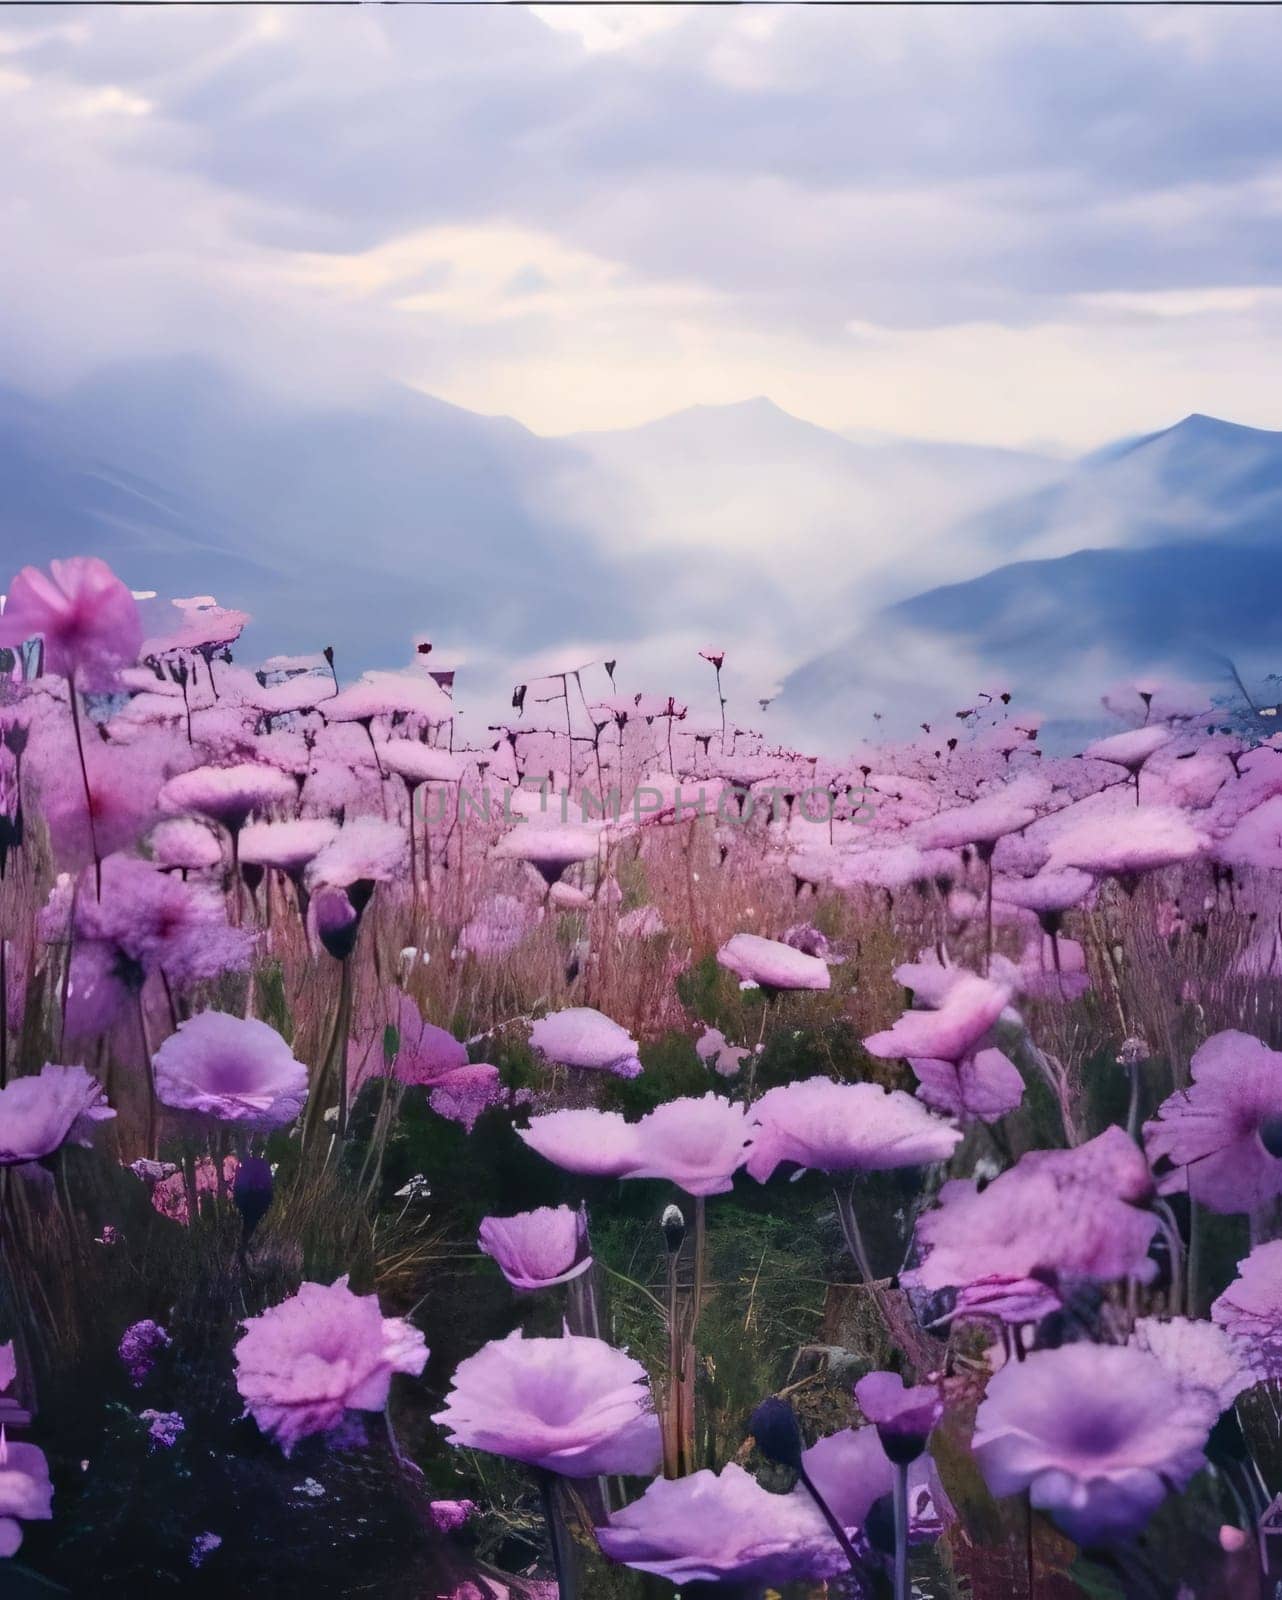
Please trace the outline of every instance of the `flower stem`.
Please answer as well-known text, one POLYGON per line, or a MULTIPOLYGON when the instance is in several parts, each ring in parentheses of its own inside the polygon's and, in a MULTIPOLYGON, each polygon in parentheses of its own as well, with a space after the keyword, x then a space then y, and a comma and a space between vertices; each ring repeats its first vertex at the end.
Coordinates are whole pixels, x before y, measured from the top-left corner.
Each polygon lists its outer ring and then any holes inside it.
POLYGON ((897 1461, 894 1465, 893 1498, 895 1532, 894 1575, 893 1600, 909 1600, 907 1552, 908 1548, 909 1515, 908 1504, 908 1464, 897 1461))
POLYGON ((799 1479, 821 1513, 842 1549, 850 1565, 852 1571, 857 1573, 862 1570, 857 1553, 840 1522, 819 1492, 803 1465, 799 1470, 799 1479))
POLYGON ((574 1553, 558 1504, 558 1481, 554 1473, 539 1471, 539 1483, 544 1513, 549 1533, 558 1590, 559 1600, 576 1600, 574 1553))
POLYGON ((96 898, 101 901, 102 879, 101 858, 98 847, 92 795, 88 777, 82 737, 77 692, 73 675, 68 675, 67 680, 74 734, 85 797, 88 829, 95 873, 96 898))
POLYGON ((348 1115, 348 1044, 352 1006, 352 988, 351 961, 350 957, 341 963, 341 974, 338 1018, 335 1036, 335 1047, 337 1059, 338 1097, 337 1137, 340 1142, 346 1140, 348 1115))

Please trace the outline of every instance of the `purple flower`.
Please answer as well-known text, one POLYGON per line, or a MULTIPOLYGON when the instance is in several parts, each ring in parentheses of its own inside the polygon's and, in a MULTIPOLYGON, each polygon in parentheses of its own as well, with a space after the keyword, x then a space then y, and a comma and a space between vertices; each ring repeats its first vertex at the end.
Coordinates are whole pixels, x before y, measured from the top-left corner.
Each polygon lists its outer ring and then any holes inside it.
POLYGON ((916 1097, 933 1110, 968 1122, 976 1120, 991 1123, 1017 1108, 1022 1103, 1024 1083, 1019 1071, 1000 1050, 990 1048, 980 1050, 955 1062, 920 1058, 910 1059, 909 1063, 919 1082, 916 1097))
POLYGON ((196 1536, 193 1540, 189 1557, 190 1564, 195 1568, 200 1567, 208 1557, 219 1549, 223 1542, 221 1536, 212 1532, 205 1532, 196 1536))
POLYGON ((469 1063, 453 1069, 435 1081, 430 1088, 429 1101, 432 1110, 440 1116, 460 1124, 470 1135, 479 1116, 487 1109, 502 1102, 505 1093, 498 1067, 487 1063, 469 1063))
POLYGON ((434 1527, 440 1532, 452 1532, 463 1526, 476 1511, 476 1503, 468 1499, 461 1500, 437 1500, 429 1503, 428 1512, 434 1527))
POLYGON ((154 972, 162 971, 171 984, 181 987, 249 966, 255 944, 252 932, 228 927, 222 895, 211 886, 184 882, 143 861, 112 855, 103 862, 103 893, 100 899, 82 891, 77 900, 75 930, 78 956, 90 945, 102 947, 117 980, 129 987, 154 972))
POLYGON ((634 1125, 635 1154, 625 1178, 665 1178, 696 1197, 727 1192, 733 1187, 733 1174, 744 1162, 750 1132, 746 1108, 711 1092, 701 1097, 680 1097, 659 1105, 634 1125))
POLYGON ((733 1187, 733 1174, 743 1163, 750 1128, 745 1108, 710 1092, 702 1097, 683 1097, 663 1103, 632 1125, 617 1114, 588 1108, 555 1112, 532 1119, 529 1129, 518 1131, 527 1144, 565 1170, 600 1176, 667 1179, 696 1196, 727 1192, 733 1187))
POLYGON ((185 1421, 181 1414, 176 1412, 161 1412, 151 1408, 140 1412, 140 1420, 149 1424, 148 1433, 152 1448, 159 1446, 171 1449, 185 1430, 185 1421))
MULTIPOLYGON (((706 1469, 675 1480, 660 1479, 596 1532, 601 1548, 614 1560, 680 1584, 702 1581, 732 1585, 780 1585, 799 1580, 828 1578, 847 1569, 847 1559, 810 1495, 800 1485, 785 1495, 768 1492, 743 1468, 731 1463, 718 1474, 706 1469)), ((800 1456, 808 1476, 849 1537, 858 1539, 873 1505, 893 1490, 893 1468, 872 1427, 846 1430, 821 1439, 800 1456)), ((952 1511, 928 1457, 920 1457, 909 1469, 910 1534, 916 1539, 931 1535, 952 1511)))
POLYGON ((1237 1264, 1238 1275, 1211 1307, 1211 1319, 1233 1339, 1259 1379, 1268 1380, 1282 1378, 1282 1240, 1260 1244, 1237 1264))
POLYGON ((246 826, 240 838, 239 855, 241 862, 274 868, 297 880, 303 871, 320 852, 333 842, 338 832, 338 825, 329 818, 304 818, 304 819, 257 823, 246 826))
POLYGON ((161 1351, 171 1345, 172 1341, 166 1330, 152 1319, 143 1319, 131 1325, 122 1336, 118 1349, 119 1358, 125 1366, 135 1387, 140 1387, 152 1369, 161 1351))
POLYGON ((517 1130, 520 1138, 530 1147, 563 1170, 589 1176, 618 1177, 625 1175, 640 1158, 633 1125, 629 1125, 620 1113, 585 1108, 560 1110, 532 1118, 528 1128, 517 1130))
POLYGON ((1054 835, 1047 866, 1051 871, 1073 866, 1100 876, 1113 875, 1123 879, 1192 860, 1206 848, 1207 840, 1178 807, 1126 805, 1103 813, 1065 814, 1054 835))
MULTIPOLYGON (((803 1454, 803 1463, 817 1490, 846 1530, 853 1534, 863 1527, 875 1503, 893 1492, 893 1464, 874 1425, 843 1430, 820 1439, 803 1454)), ((910 1538, 917 1542, 934 1537, 955 1514, 929 1454, 920 1454, 908 1466, 910 1538)))
POLYGON ((706 1027, 695 1045, 696 1054, 701 1061, 712 1066, 721 1077, 734 1077, 740 1072, 743 1062, 752 1052, 749 1048, 732 1046, 718 1028, 706 1027))
POLYGON ((957 1062, 974 1052, 988 1035, 1012 997, 1008 987, 968 973, 949 984, 936 1010, 908 1010, 887 1030, 873 1034, 863 1041, 865 1049, 876 1057, 888 1059, 922 1058, 957 1062))
POLYGON ((180 774, 164 784, 158 795, 159 809, 170 814, 195 813, 219 822, 232 833, 239 832, 251 815, 295 803, 298 791, 293 779, 275 767, 254 763, 241 763, 227 767, 202 766, 180 774))
POLYGON ((829 989, 831 980, 827 965, 823 960, 785 943, 750 934, 742 933, 735 935, 717 951, 717 960, 720 965, 739 977, 742 984, 758 986, 765 990, 799 990, 822 991, 829 989))
POLYGON ((706 1469, 674 1480, 656 1479, 639 1499, 612 1515, 608 1524, 595 1530, 602 1550, 613 1560, 680 1585, 698 1582, 773 1585, 834 1575, 847 1567, 846 1559, 816 1505, 806 1493, 771 1494, 740 1466, 730 1463, 719 1474, 706 1469))
POLYGON ((970 845, 988 846, 1007 835, 1023 829, 1035 820, 1038 806, 1044 803, 1050 792, 1049 785, 1042 779, 1027 775, 1006 783, 1001 790, 955 808, 941 812, 915 829, 919 842, 927 848, 959 848, 970 845))
POLYGON ((1161 1182, 1163 1193, 1187 1192, 1214 1211, 1228 1213, 1251 1211, 1282 1194, 1282 1057, 1252 1035, 1228 1029, 1212 1036, 1196 1051, 1191 1060, 1192 1086, 1171 1096, 1160 1106, 1157 1119, 1144 1125, 1146 1148, 1154 1165, 1165 1159, 1177 1169, 1161 1182))
POLYGON ((588 1249, 586 1213, 563 1206, 555 1208, 544 1207, 505 1218, 486 1217, 479 1229, 479 1248, 496 1261, 510 1285, 521 1291, 533 1291, 576 1279, 593 1264, 588 1249))
POLYGON ((1203 1448, 1217 1414, 1216 1403, 1203 1392, 1181 1387, 1154 1357, 1134 1347, 1075 1344, 1032 1354, 1024 1362, 1007 1364, 991 1381, 977 1415, 972 1448, 991 1491, 1000 1497, 1028 1490, 1032 1505, 1046 1512, 1077 1543, 1091 1545, 1136 1533, 1171 1489, 1182 1490, 1204 1463, 1203 1448))
POLYGON ((4 1428, 0 1425, 0 1559, 12 1557, 21 1546, 23 1538, 21 1521, 48 1520, 52 1517, 52 1489, 47 1461, 42 1451, 34 1445, 7 1441, 4 1428))
POLYGON ((46 1064, 38 1074, 15 1078, 0 1090, 0 1167, 24 1164, 50 1155, 69 1142, 87 1146, 95 1123, 116 1117, 115 1111, 107 1104, 101 1085, 81 1066, 46 1064))
POLYGON ((841 1084, 817 1077, 771 1089, 752 1107, 753 1139, 746 1162, 748 1172, 761 1183, 767 1181, 782 1161, 828 1173, 877 1171, 946 1161, 962 1136, 959 1130, 940 1120, 902 1091, 889 1091, 873 1083, 841 1084))
POLYGON ((572 1478, 605 1474, 648 1474, 657 1467, 661 1451, 659 1424, 653 1410, 645 1367, 631 1357, 598 1339, 568 1335, 558 1339, 524 1339, 517 1330, 503 1340, 491 1341, 459 1365, 444 1409, 432 1419, 450 1430, 450 1443, 501 1455, 572 1478))
POLYGON ((624 1029, 597 1010, 585 1006, 558 1011, 536 1021, 530 1031, 530 1046, 551 1063, 584 1069, 603 1070, 628 1079, 639 1075, 642 1069, 637 1053, 637 1043, 624 1029))
POLYGON ((284 1127, 298 1117, 308 1092, 307 1068, 293 1058, 289 1045, 274 1029, 259 1020, 217 1011, 205 1011, 179 1024, 178 1031, 163 1043, 153 1059, 157 1098, 166 1106, 259 1130, 284 1127))
POLYGON ((49 672, 70 678, 81 672, 90 687, 100 686, 116 668, 136 660, 142 641, 142 628, 137 605, 130 591, 101 559, 92 556, 51 561, 48 575, 33 567, 24 567, 11 581, 0 621, 0 645, 15 647, 38 635, 44 640, 44 668, 49 672))
POLYGON ((248 1414, 290 1454, 301 1439, 334 1428, 349 1410, 379 1411, 386 1405, 393 1373, 420 1374, 429 1356, 422 1333, 402 1318, 383 1318, 376 1295, 358 1296, 350 1290, 346 1274, 329 1286, 305 1281, 295 1295, 255 1317, 248 1318, 235 1349, 237 1387, 248 1414))
POLYGON ((332 841, 317 854, 307 869, 306 882, 310 890, 323 886, 346 889, 360 883, 372 884, 396 879, 404 873, 408 844, 407 834, 399 825, 374 816, 357 816, 346 822, 332 841))
POLYGON ((855 1396, 865 1416, 876 1426, 878 1437, 890 1461, 907 1464, 923 1454, 929 1436, 942 1417, 943 1405, 937 1389, 931 1384, 906 1389, 902 1377, 894 1373, 878 1371, 868 1374, 855 1385, 855 1396))
MULTIPOLYGON (((953 1180, 942 1187, 938 1208, 919 1219, 915 1237, 925 1256, 919 1266, 901 1276, 905 1287, 934 1291, 952 1287, 991 1285, 1006 1289, 1033 1279, 1052 1284, 1059 1278, 1107 1282, 1129 1276, 1148 1282, 1156 1269, 1147 1253, 1158 1223, 1151 1213, 1138 1209, 1151 1187, 1144 1157, 1120 1128, 1111 1127, 1095 1139, 1072 1150, 1031 1152, 981 1191, 972 1181, 953 1180)), ((1001 1293, 995 1297, 992 1314, 998 1314, 1001 1293)))

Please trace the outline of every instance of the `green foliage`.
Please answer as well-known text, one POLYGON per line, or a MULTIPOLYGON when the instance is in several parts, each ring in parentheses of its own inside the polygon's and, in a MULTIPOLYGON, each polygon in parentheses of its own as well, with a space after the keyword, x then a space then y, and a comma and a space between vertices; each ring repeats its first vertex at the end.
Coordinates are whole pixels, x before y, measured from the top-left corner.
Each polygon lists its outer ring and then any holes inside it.
POLYGON ((292 1044, 294 1037, 294 1028, 285 988, 283 969, 279 962, 272 962, 259 970, 255 976, 256 1014, 292 1044))

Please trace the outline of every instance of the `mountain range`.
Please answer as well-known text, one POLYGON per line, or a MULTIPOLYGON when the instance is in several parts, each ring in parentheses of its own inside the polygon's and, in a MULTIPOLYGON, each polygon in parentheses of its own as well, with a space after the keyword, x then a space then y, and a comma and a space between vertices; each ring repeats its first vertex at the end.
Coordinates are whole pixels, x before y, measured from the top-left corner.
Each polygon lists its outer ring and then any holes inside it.
POLYGON ((1198 416, 1070 462, 1031 453, 833 432, 792 416, 765 399, 687 409, 637 428, 545 439, 508 418, 480 416, 397 384, 343 403, 285 400, 210 364, 182 359, 112 367, 56 396, 0 391, 0 568, 81 551, 102 554, 134 587, 174 595, 209 592, 254 614, 247 655, 335 646, 341 671, 398 664, 425 635, 442 664, 462 667, 462 699, 493 698, 533 672, 617 657, 621 687, 681 694, 710 710, 710 675, 697 650, 725 648, 727 689, 741 718, 783 686, 768 718, 834 748, 867 731, 874 710, 893 727, 1000 678, 1053 716, 1077 715, 1112 678, 1147 671, 1206 678, 1229 654, 1247 672, 1282 663, 1273 581, 1282 568, 1282 435, 1198 416))

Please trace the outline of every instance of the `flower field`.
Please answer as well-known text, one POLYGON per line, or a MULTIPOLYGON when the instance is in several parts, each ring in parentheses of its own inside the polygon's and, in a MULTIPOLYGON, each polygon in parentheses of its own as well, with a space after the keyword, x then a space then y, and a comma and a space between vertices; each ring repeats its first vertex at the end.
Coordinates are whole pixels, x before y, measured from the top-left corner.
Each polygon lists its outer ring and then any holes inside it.
POLYGON ((647 1600, 651 1597, 1239 1597, 1276 1592, 1282 1458, 1282 745, 1265 718, 1227 714, 1179 684, 1123 684, 1105 702, 1115 729, 1070 756, 1044 750, 1037 716, 997 689, 922 725, 912 742, 859 743, 839 760, 778 747, 722 697, 722 652, 706 649, 708 715, 634 682, 623 662, 582 663, 518 688, 497 721, 422 647, 407 669, 348 674, 319 639, 316 656, 243 659, 244 616, 207 600, 142 605, 101 561, 78 557, 12 577, 0 633, 0 1595, 380 1595, 416 1600, 647 1600))

